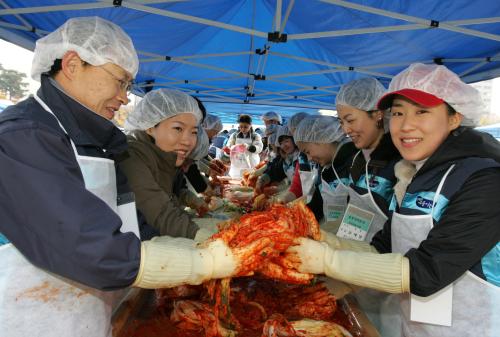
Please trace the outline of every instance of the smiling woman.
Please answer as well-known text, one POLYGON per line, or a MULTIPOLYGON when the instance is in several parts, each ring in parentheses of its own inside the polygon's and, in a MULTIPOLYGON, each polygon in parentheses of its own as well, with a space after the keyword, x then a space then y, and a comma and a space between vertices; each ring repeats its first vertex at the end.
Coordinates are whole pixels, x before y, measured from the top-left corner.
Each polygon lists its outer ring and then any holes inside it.
POLYGON ((198 233, 198 227, 184 210, 185 204, 196 209, 206 206, 203 200, 198 198, 185 188, 177 190, 178 182, 185 180, 180 168, 196 145, 198 128, 202 115, 197 102, 190 96, 176 90, 160 89, 147 93, 136 107, 134 111, 129 114, 125 123, 125 127, 128 131, 129 157, 121 163, 121 167, 127 176, 131 187, 135 194, 138 209, 143 213, 147 221, 151 225, 163 235, 192 238, 198 233))

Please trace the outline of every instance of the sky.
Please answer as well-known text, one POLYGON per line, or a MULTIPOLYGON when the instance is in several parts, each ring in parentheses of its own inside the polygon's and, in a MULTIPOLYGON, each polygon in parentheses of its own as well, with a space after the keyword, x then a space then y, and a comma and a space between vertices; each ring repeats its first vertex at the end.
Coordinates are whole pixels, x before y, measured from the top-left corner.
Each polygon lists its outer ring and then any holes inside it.
MULTIPOLYGON (((35 93, 39 86, 39 83, 31 79, 30 72, 32 61, 32 52, 8 42, 0 39, 0 50, 2 51, 0 54, 0 63, 4 68, 16 70, 25 73, 27 76, 27 81, 29 84, 29 93, 35 93)), ((493 92, 492 91, 491 113, 493 113, 500 118, 500 77, 492 80, 492 84, 493 92)))

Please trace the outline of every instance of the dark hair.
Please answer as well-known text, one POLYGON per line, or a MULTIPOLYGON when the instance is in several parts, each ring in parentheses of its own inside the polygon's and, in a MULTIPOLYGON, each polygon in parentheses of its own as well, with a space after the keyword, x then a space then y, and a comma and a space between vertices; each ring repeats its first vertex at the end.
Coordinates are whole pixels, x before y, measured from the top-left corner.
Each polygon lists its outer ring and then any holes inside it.
POLYGON ((294 138, 292 136, 286 135, 280 135, 278 138, 278 143, 280 143, 285 140, 288 139, 290 139, 293 143, 295 146, 294 138))
POLYGON ((206 117, 207 113, 206 109, 201 100, 194 96, 190 96, 192 97, 197 101, 198 105, 199 108, 202 114, 202 119, 200 123, 203 122, 206 117))
POLYGON ((446 102, 444 102, 447 109, 448 115, 450 115, 451 116, 456 114, 457 112, 453 107, 446 102))
POLYGON ((56 59, 48 72, 45 73, 50 77, 54 77, 58 72, 62 70, 62 59, 56 59))
MULTIPOLYGON (((52 65, 49 71, 45 72, 44 74, 48 75, 49 77, 53 77, 62 70, 62 59, 56 59, 52 65)), ((83 67, 88 65, 88 63, 82 60, 83 67)))
POLYGON ((238 121, 239 123, 243 123, 252 124, 252 120, 251 116, 246 114, 243 114, 239 116, 238 121))

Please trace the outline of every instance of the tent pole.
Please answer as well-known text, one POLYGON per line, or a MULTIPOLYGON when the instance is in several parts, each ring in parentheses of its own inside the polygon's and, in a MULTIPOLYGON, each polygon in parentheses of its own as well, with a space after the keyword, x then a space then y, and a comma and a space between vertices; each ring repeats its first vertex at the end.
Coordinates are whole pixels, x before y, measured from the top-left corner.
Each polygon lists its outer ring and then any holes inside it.
MULTIPOLYGON (((346 1, 342 0, 319 0, 323 2, 337 5, 348 8, 392 18, 423 25, 430 29, 432 21, 416 17, 393 12, 372 7, 368 6, 361 5, 346 1)), ((439 26, 437 27, 442 29, 482 38, 496 41, 500 41, 500 36, 498 35, 477 31, 472 29, 456 27, 445 22, 439 22, 439 26)))
MULTIPOLYGON (((31 28, 30 30, 31 32, 32 27, 35 27, 32 25, 20 15, 18 14, 15 15, 15 16, 25 27, 30 28, 31 28)), ((6 4, 3 0, 0 0, 0 4, 6 9, 10 9, 11 7, 6 4)), ((43 35, 41 32, 37 31, 35 31, 35 33, 38 37, 42 37, 43 35)))
MULTIPOLYGON (((168 62, 175 62, 190 65, 196 67, 202 68, 228 73, 242 77, 252 77, 252 75, 244 73, 218 67, 184 60, 185 59, 180 59, 176 57, 171 57, 168 62)), ((165 56, 160 55, 147 52, 147 55, 154 57, 140 62, 144 63, 159 61, 166 61, 165 56)), ((142 50, 140 53, 146 55, 142 50)))
POLYGON ((450 21, 446 21, 446 25, 447 24, 455 26, 469 25, 484 24, 499 23, 500 21, 500 17, 493 17, 489 18, 485 18, 471 19, 458 20, 450 21))
MULTIPOLYGON (((269 52, 274 55, 302 61, 317 64, 324 65, 330 67, 341 69, 349 70, 349 67, 318 60, 307 58, 295 56, 287 54, 275 52, 269 52)), ((361 66, 363 67, 355 67, 354 71, 371 75, 381 77, 392 78, 392 76, 388 74, 376 72, 373 72, 366 69, 368 68, 361 66)))
POLYGON ((241 33, 251 35, 255 35, 260 37, 267 38, 267 33, 234 25, 224 23, 179 13, 147 6, 136 4, 132 2, 128 1, 122 1, 122 7, 133 9, 140 11, 158 15, 177 19, 206 25, 220 28, 241 33))
POLYGON ((110 2, 106 3, 98 2, 94 2, 90 3, 84 3, 68 5, 41 6, 4 9, 0 10, 0 16, 9 15, 24 14, 43 13, 60 11, 83 10, 93 9, 112 8, 115 6, 110 2))
POLYGON ((282 0, 276 0, 276 7, 274 27, 274 31, 282 32, 281 31, 281 22, 282 4, 282 0))
POLYGON ((285 31, 285 29, 289 16, 291 12, 292 8, 294 5, 295 0, 290 0, 289 4, 287 8, 280 32, 280 34, 285 31))
MULTIPOLYGON (((13 24, 1 21, 0 22, 0 26, 13 29, 24 31, 32 31, 34 27, 28 27, 20 25, 13 24)), ((36 29, 35 32, 35 33, 46 34, 50 33, 50 32, 43 30, 36 29)))
POLYGON ((203 54, 192 55, 182 56, 176 56, 176 58, 183 59, 207 58, 214 57, 226 57, 233 56, 248 55, 254 53, 250 51, 241 51, 239 52, 229 52, 223 53, 203 54))
POLYGON ((417 24, 410 24, 406 25, 402 24, 402 25, 387 26, 367 28, 357 29, 353 29, 330 31, 318 32, 298 34, 289 34, 287 38, 290 40, 309 39, 314 38, 337 37, 355 35, 359 35, 375 33, 393 32, 410 30, 429 29, 430 27, 425 25, 417 24))
POLYGON ((308 85, 301 84, 288 81, 281 80, 277 79, 273 79, 268 81, 274 82, 286 84, 292 86, 300 87, 305 88, 309 90, 315 90, 332 93, 336 93, 336 92, 323 89, 320 87, 316 87, 308 85))
POLYGON ((493 61, 499 61, 500 59, 500 53, 498 53, 491 58, 489 58, 478 64, 466 70, 459 74, 460 77, 462 77, 470 73, 475 70, 480 68, 485 65, 493 61))
POLYGON ((272 79, 281 78, 291 77, 304 76, 315 75, 333 73, 340 72, 349 71, 347 68, 345 69, 332 69, 317 71, 302 72, 290 73, 286 73, 269 76, 265 78, 272 80, 272 79))

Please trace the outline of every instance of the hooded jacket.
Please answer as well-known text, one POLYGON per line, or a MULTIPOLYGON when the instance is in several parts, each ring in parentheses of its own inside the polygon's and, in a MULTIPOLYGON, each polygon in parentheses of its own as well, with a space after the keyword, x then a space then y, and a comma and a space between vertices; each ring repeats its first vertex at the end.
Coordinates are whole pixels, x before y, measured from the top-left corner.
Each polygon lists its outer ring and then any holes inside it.
MULTIPOLYGON (((394 166, 401 158, 400 154, 392 142, 391 137, 389 133, 385 133, 377 146, 371 154, 368 169, 370 189, 372 193, 375 202, 382 211, 388 216, 388 208, 393 195, 393 187, 396 182, 396 178, 394 174, 394 166)), ((351 186, 358 194, 363 195, 368 193, 365 176, 365 171, 366 161, 361 151, 353 159, 351 167, 349 171, 350 175, 351 186)))
MULTIPOLYGON (((444 184, 434 210, 433 216, 434 226, 420 246, 409 250, 405 255, 410 261, 410 287, 412 293, 421 296, 428 296, 443 288, 457 279, 468 270, 481 278, 499 286, 499 280, 500 230, 500 143, 489 135, 466 127, 461 127, 451 133, 436 151, 416 173, 407 188, 400 206, 393 197, 390 209, 391 216, 394 211, 408 215, 430 214, 432 206, 434 194, 445 172, 455 163, 444 184)), ((374 236, 372 243, 380 253, 391 253, 391 220, 389 220, 381 231, 374 236)))
POLYGON ((144 214, 148 223, 152 225, 161 235, 176 237, 194 238, 199 228, 191 219, 188 213, 184 211, 178 198, 175 193, 177 182, 182 182, 183 176, 175 165, 177 157, 176 153, 163 151, 155 145, 154 140, 145 131, 135 131, 128 136, 129 147, 128 151, 129 157, 121 162, 120 166, 127 176, 131 187, 135 194, 138 209, 144 214))

